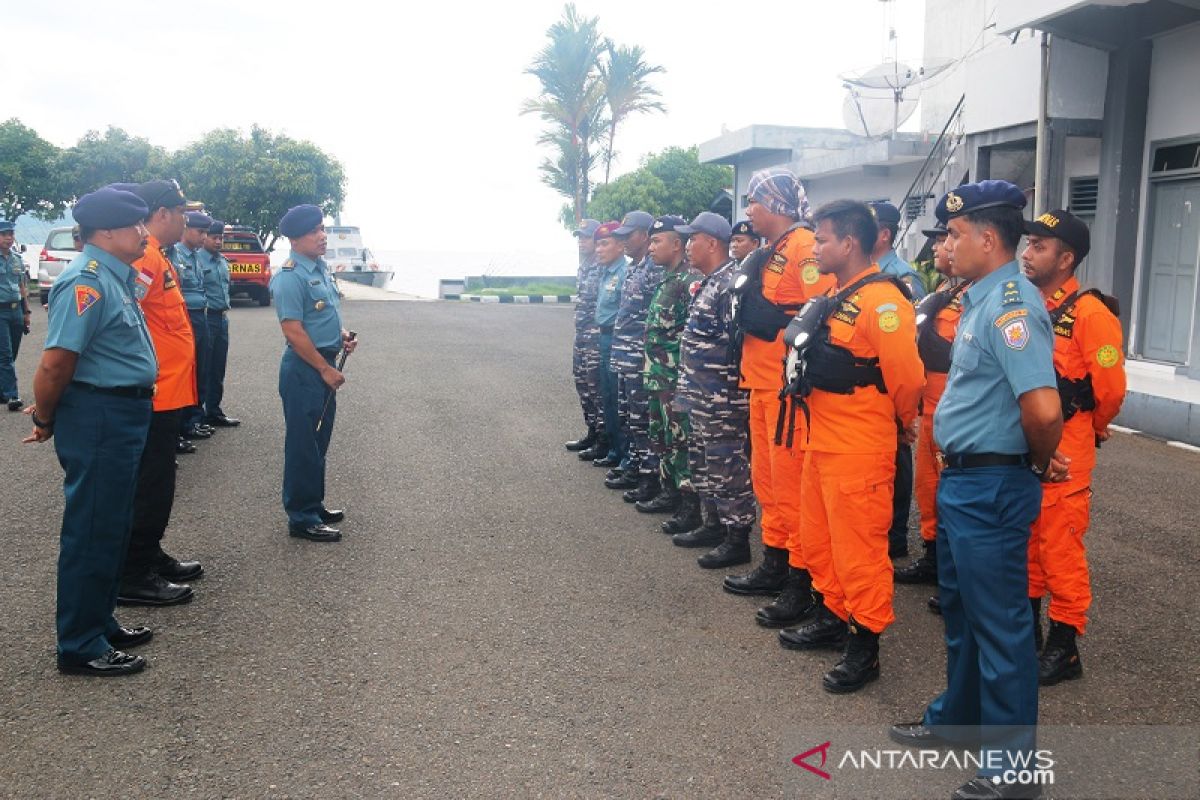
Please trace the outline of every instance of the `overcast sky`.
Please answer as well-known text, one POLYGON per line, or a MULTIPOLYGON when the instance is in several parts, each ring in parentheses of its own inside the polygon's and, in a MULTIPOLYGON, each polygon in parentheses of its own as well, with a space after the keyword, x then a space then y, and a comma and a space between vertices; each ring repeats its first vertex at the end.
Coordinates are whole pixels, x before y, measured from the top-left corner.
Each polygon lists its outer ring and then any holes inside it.
MULTIPOLYGON (((528 0, 515 4, 465 0, 412 4, 325 0, 96 3, 72 0, 7 6, 0 62, 5 79, 6 116, 16 116, 59 146, 69 146, 87 130, 118 126, 173 150, 213 128, 261 126, 313 142, 342 161, 349 180, 343 223, 361 225, 368 244, 376 249, 428 249, 441 243, 454 250, 524 249, 548 254, 571 246, 556 218, 563 199, 539 183, 538 118, 518 116, 519 103, 537 92, 537 81, 523 73, 564 6, 559 0, 528 0)), ((657 81, 669 113, 634 119, 618 131, 616 175, 635 167, 640 156, 673 145, 688 146, 753 123, 841 127, 842 71, 870 67, 891 52, 886 35, 889 14, 897 25, 901 59, 920 60, 924 0, 840 0, 834 3, 776 0, 726 6, 620 0, 581 0, 580 12, 599 16, 602 33, 619 43, 642 45, 649 61, 667 68, 657 81)))

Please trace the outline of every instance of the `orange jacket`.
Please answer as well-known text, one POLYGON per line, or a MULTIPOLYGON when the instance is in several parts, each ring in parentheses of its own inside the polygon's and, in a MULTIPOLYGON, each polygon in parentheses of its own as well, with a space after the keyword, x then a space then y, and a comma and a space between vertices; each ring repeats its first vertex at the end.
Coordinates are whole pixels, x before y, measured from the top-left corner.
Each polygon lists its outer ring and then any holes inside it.
MULTIPOLYGON (((924 383, 924 367, 917 350, 914 306, 891 282, 877 282, 866 285, 849 297, 829 319, 831 344, 844 348, 860 358, 878 358, 887 392, 882 394, 875 386, 861 387, 848 396, 816 389, 809 398, 811 422, 807 451, 858 454, 891 452, 897 448, 897 420, 906 428, 916 417, 924 383)), ((874 265, 854 277, 846 285, 880 270, 874 265)))
MULTIPOLYGON (((941 310, 933 320, 934 332, 946 341, 953 342, 956 337, 958 325, 963 312, 960 292, 946 307, 941 310)), ((949 373, 930 372, 926 370, 926 382, 923 397, 923 413, 931 417, 945 389, 949 373)), ((938 291, 950 291, 949 286, 938 291)))
MULTIPOLYGON (((834 285, 834 278, 820 274, 813 253, 815 241, 813 232, 802 226, 786 232, 776 245, 775 252, 764 267, 762 275, 762 295, 771 302, 782 305, 799 305, 812 298, 823 294, 834 285)), ((786 353, 782 329, 772 343, 750 336, 743 337, 741 357, 741 389, 765 389, 777 392, 783 388, 783 364, 786 353)))
POLYGON ((169 411, 197 404, 195 349, 193 334, 184 299, 178 284, 178 277, 170 261, 163 253, 159 241, 151 234, 144 256, 132 264, 138 272, 135 288, 158 357, 159 371, 153 405, 154 411, 169 411))
MULTIPOLYGON (((1119 412, 1126 393, 1122 330, 1120 322, 1099 299, 1091 295, 1080 295, 1061 317, 1055 327, 1054 367, 1057 375, 1074 380, 1090 375, 1097 407, 1092 411, 1079 411, 1065 424, 1060 449, 1073 460, 1072 471, 1090 470, 1095 462, 1095 434, 1105 430, 1119 412)), ((1052 313, 1059 309, 1066 297, 1081 290, 1078 280, 1072 277, 1050 297, 1046 299, 1047 310, 1052 313)))

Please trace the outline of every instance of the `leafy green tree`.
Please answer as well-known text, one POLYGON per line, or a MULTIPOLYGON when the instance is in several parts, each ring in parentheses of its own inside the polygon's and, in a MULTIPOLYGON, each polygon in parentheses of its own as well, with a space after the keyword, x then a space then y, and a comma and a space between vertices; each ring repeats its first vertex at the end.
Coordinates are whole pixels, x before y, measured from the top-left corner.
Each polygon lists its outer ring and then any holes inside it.
POLYGON ((618 220, 631 210, 644 210, 657 216, 668 213, 677 214, 689 220, 702 211, 706 211, 720 192, 732 184, 732 170, 727 166, 700 164, 698 157, 698 148, 672 147, 643 159, 642 165, 636 170, 598 188, 588 208, 590 216, 602 220, 611 219, 618 220))
POLYGON ((600 66, 608 112, 607 140, 604 151, 605 169, 605 183, 609 183, 612 162, 616 153, 614 148, 616 132, 619 123, 636 113, 666 112, 665 105, 658 99, 660 92, 648 83, 650 76, 666 71, 660 66, 647 64, 644 59, 644 49, 639 46, 618 46, 609 41, 606 45, 607 58, 600 66))
POLYGON ((66 204, 55 176, 59 149, 15 118, 0 124, 0 211, 7 219, 15 221, 21 214, 30 213, 47 220, 58 218, 66 204))
POLYGON ((121 182, 138 183, 154 179, 171 177, 167 151, 144 138, 132 136, 120 128, 110 127, 102 134, 96 131, 89 131, 73 146, 62 151, 58 167, 58 179, 62 195, 71 200, 109 184, 121 182))

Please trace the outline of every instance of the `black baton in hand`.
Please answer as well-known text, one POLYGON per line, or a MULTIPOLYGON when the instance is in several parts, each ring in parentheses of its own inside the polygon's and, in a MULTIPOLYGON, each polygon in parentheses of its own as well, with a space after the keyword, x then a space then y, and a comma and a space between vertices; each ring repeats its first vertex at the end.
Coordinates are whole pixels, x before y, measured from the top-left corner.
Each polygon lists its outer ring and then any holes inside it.
MULTIPOLYGON (((336 390, 331 389, 327 389, 327 394, 323 408, 315 429, 318 433, 321 429, 331 401, 336 390)), ((336 368, 341 373, 350 352, 343 348, 339 359, 336 368)), ((348 341, 355 341, 357 335, 355 331, 349 331, 348 341)))

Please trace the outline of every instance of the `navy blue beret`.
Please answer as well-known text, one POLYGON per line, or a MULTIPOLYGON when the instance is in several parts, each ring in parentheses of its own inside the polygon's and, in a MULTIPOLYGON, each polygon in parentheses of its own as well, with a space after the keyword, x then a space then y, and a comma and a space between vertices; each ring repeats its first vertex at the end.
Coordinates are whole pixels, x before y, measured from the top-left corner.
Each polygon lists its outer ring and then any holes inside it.
POLYGON ((8 232, 12 232, 15 230, 15 226, 13 222, 8 220, 0 220, 0 233, 8 232))
POLYGON ((290 208, 281 219, 279 225, 280 234, 289 238, 298 238, 311 232, 323 222, 323 213, 316 205, 306 204, 290 208))
POLYGON ((901 216, 897 207, 889 202, 873 202, 868 205, 879 224, 885 227, 893 227, 898 226, 901 220, 901 216))
POLYGON ((1019 210, 1024 208, 1027 201, 1023 192, 1015 185, 1007 181, 997 180, 985 180, 980 182, 964 184, 947 193, 939 202, 935 214, 938 218, 947 220, 987 208, 1007 207, 1019 210))
POLYGON ((79 198, 72 211, 74 218, 80 226, 101 230, 122 228, 132 226, 144 220, 149 214, 148 206, 139 196, 131 192, 105 187, 79 198))
POLYGON ((206 231, 212 225, 213 219, 204 213, 197 211, 190 211, 185 213, 185 225, 189 228, 200 228, 206 231))
POLYGON ((159 208, 173 208, 186 205, 187 201, 178 184, 175 180, 163 180, 159 179, 143 183, 130 190, 142 198, 152 213, 159 208))
POLYGON ((218 220, 212 220, 207 231, 208 234, 214 236, 219 235, 223 235, 224 232, 225 222, 218 220))

